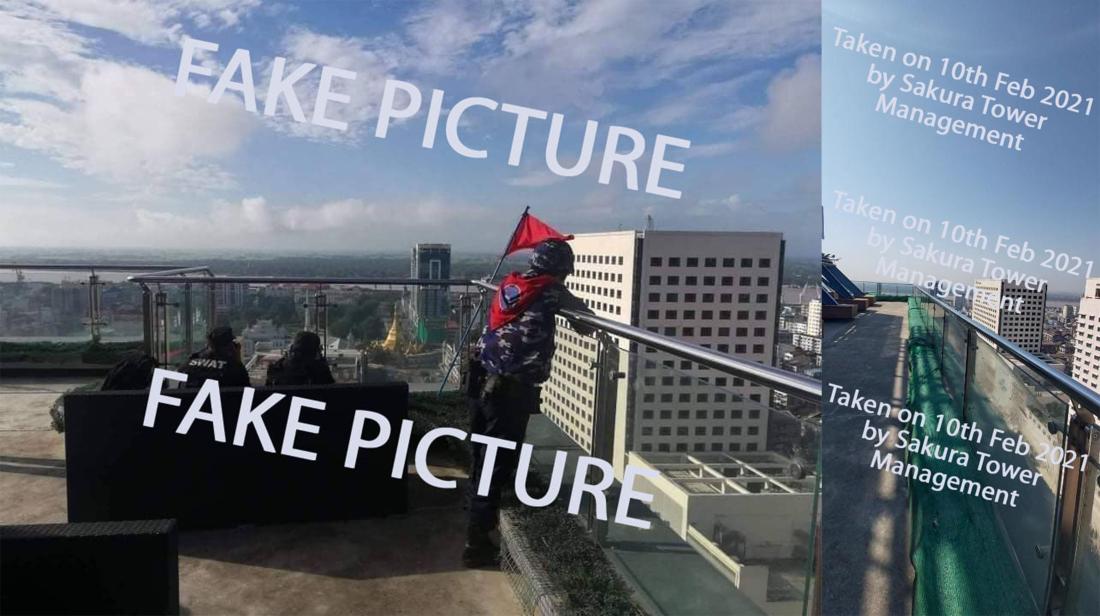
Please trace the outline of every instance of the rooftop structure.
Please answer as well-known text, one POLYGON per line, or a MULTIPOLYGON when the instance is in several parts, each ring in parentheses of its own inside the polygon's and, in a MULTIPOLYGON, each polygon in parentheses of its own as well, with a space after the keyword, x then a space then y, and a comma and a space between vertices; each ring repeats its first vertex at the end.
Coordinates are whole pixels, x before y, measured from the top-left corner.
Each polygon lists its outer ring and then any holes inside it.
POLYGON ((1016 343, 1029 352, 1037 354, 1041 351, 1043 328, 1047 291, 1045 283, 1037 288, 998 279, 982 279, 975 282, 975 294, 972 306, 974 319, 998 334, 1016 343))

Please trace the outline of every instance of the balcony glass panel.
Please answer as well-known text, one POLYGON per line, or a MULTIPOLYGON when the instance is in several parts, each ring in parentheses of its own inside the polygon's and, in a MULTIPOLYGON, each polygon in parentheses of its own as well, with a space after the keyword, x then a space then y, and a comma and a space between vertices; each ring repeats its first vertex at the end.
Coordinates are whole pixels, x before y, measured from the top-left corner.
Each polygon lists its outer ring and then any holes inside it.
MULTIPOLYGON (((802 614, 813 592, 813 549, 818 488, 819 404, 781 395, 747 379, 698 365, 682 357, 623 340, 611 341, 609 354, 598 340, 562 329, 551 379, 543 388, 543 416, 529 429, 528 440, 541 446, 545 473, 555 448, 599 456, 612 464, 620 482, 628 465, 657 472, 657 477, 635 479, 634 488, 655 495, 651 504, 634 503, 629 515, 652 524, 648 530, 611 522, 591 522, 589 530, 624 577, 655 612, 674 613, 802 614)), ((608 501, 613 504, 622 484, 617 482, 608 501)))

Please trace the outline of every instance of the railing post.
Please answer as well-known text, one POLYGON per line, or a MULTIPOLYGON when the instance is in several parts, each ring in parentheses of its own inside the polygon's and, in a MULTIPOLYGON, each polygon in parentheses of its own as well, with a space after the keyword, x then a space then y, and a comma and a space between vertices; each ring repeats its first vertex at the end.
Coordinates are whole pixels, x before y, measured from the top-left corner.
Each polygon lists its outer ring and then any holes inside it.
POLYGON ((1091 538, 1097 529, 1092 528, 1093 509, 1100 505, 1096 500, 1098 489, 1096 484, 1100 479, 1100 428, 1097 423, 1098 408, 1090 413, 1078 403, 1070 403, 1065 439, 1065 450, 1076 452, 1079 463, 1064 468, 1056 516, 1051 559, 1051 573, 1046 601, 1046 613, 1059 613, 1071 605, 1071 612, 1082 607, 1081 600, 1078 596, 1084 585, 1093 585, 1095 580, 1087 579, 1090 568, 1078 558, 1083 553, 1087 553, 1091 538))
POLYGON ((88 284, 88 312, 90 335, 93 343, 99 342, 100 338, 100 295, 98 291, 99 281, 99 277, 93 272, 89 275, 88 284))
POLYGON ((944 355, 946 343, 947 327, 947 311, 943 309, 943 318, 941 326, 941 334, 940 357, 939 364, 941 375, 943 374, 944 355))
POLYGON ((314 299, 315 320, 315 325, 318 329, 322 342, 322 355, 327 358, 327 296, 320 288, 314 299))
POLYGON ((169 360, 168 324, 167 303, 167 294, 163 291, 158 291, 155 295, 155 309, 158 338, 157 362, 162 365, 167 365, 169 360))
POLYGON ((155 357, 154 339, 155 315, 155 311, 153 295, 149 288, 142 284, 142 307, 143 329, 143 344, 145 353, 155 357))
POLYGON ((184 340, 183 345, 189 355, 193 350, 193 344, 194 340, 193 331, 193 322, 192 287, 190 283, 184 283, 183 287, 183 313, 182 317, 184 330, 184 340))
POLYGON ((975 373, 978 333, 969 328, 966 328, 966 343, 963 383, 961 414, 964 419, 967 417, 967 412, 971 391, 971 385, 976 377, 975 373))
MULTIPOLYGON (((211 330, 218 325, 216 317, 216 308, 217 304, 215 295, 216 285, 212 283, 209 283, 207 300, 208 306, 208 314, 207 331, 211 330)), ((202 332, 204 336, 207 332, 202 332)))
MULTIPOLYGON (((606 461, 614 467, 614 424, 617 401, 618 380, 623 376, 619 369, 619 349, 617 343, 609 336, 605 334, 596 335, 597 355, 593 368, 596 384, 594 393, 591 441, 591 455, 606 461)), ((586 514, 589 527, 597 544, 602 545, 606 535, 608 521, 596 519, 595 507, 589 504, 586 514)))

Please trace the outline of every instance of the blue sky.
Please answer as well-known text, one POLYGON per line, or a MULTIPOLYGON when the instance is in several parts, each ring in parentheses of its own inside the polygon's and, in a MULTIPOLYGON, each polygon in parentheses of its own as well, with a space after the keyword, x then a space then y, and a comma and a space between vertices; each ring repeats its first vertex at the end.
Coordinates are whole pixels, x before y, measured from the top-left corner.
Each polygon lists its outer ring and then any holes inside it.
MULTIPOLYGON (((820 15, 818 2, 692 1, 640 5, 623 0, 581 3, 564 0, 261 3, 257 0, 17 0, 0 9, 0 214, 0 246, 402 251, 415 241, 449 241, 459 250, 492 252, 504 241, 523 205, 568 233, 641 227, 649 214, 660 229, 782 230, 792 256, 808 257, 818 253, 820 158, 820 15), (200 97, 217 79, 192 76, 195 91, 177 99, 172 90, 184 35, 220 44, 220 51, 203 60, 220 71, 237 47, 250 50, 258 95, 262 95, 274 56, 357 71, 358 77, 347 89, 354 101, 329 114, 350 124, 347 132, 293 123, 283 106, 275 119, 252 115, 232 95, 211 106, 200 97), (575 159, 586 119, 601 122, 593 164, 578 178, 551 175, 543 159, 547 122, 532 122, 520 167, 505 164, 514 126, 511 116, 477 109, 466 114, 461 128, 465 141, 490 151, 488 160, 465 159, 448 148, 440 130, 434 149, 420 148, 424 113, 392 128, 385 141, 372 136, 385 78, 414 82, 427 98, 432 87, 446 91, 445 109, 465 96, 481 96, 564 114, 563 164, 575 159), (661 183, 684 192, 679 201, 625 189, 620 179, 605 187, 595 180, 607 124, 635 127, 650 141, 658 133, 692 140, 690 151, 670 150, 669 159, 686 163, 685 173, 665 173, 661 183)), ((308 117, 318 69, 297 89, 308 117)))
MULTIPOLYGON (((831 211, 835 189, 863 195, 872 203, 939 221, 944 219, 982 229, 987 236, 1001 234, 1029 242, 1034 249, 1049 248, 1094 261, 1093 276, 1100 276, 1100 118, 1100 108, 1094 106, 1091 116, 1067 113, 1037 104, 1039 97, 1022 105, 1050 117, 1042 131, 1026 131, 1022 151, 1014 152, 958 136, 938 136, 934 131, 875 111, 876 90, 865 82, 870 58, 833 47, 835 25, 905 50, 919 51, 937 59, 945 56, 980 65, 993 77, 998 70, 1026 78, 1037 87, 1046 84, 1100 99, 1100 4, 1092 0, 1052 3, 1015 0, 985 3, 933 1, 916 4, 867 0, 826 0, 823 11, 823 167, 822 200, 825 205, 825 250, 841 256, 840 266, 854 279, 875 280, 875 253, 865 246, 871 222, 831 211)), ((1052 291, 1081 292, 1085 280, 1041 267, 1043 253, 1034 263, 1022 263, 961 247, 956 252, 977 260, 981 255, 996 259, 997 263, 1049 279, 1052 291)), ((971 283, 977 275, 962 274, 903 257, 897 263, 935 275, 971 283)), ((928 100, 924 109, 980 122, 983 117, 928 100)), ((954 84, 956 89, 978 96, 978 87, 954 84)), ((1006 123, 986 120, 992 128, 1008 127, 1006 123)))

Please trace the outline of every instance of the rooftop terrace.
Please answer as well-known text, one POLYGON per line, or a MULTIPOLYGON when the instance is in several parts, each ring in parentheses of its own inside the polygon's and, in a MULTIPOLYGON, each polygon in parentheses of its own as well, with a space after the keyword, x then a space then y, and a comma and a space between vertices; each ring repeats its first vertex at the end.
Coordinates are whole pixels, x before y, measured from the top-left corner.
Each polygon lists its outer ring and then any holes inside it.
MULTIPOLYGON (((516 614, 522 610, 503 571, 463 569, 459 558, 465 536, 465 513, 459 500, 461 490, 437 490, 410 478, 410 513, 378 519, 318 523, 249 526, 220 530, 185 531, 180 534, 180 600, 183 613, 198 614, 479 614, 516 614)), ((65 390, 94 380, 5 378, 0 384, 0 494, 20 496, 0 499, 0 524, 62 523, 67 521, 64 436, 51 428, 48 408, 65 390)), ((437 476, 465 478, 466 473, 443 459, 431 469, 437 476)))

